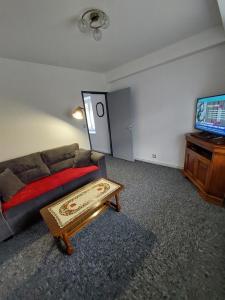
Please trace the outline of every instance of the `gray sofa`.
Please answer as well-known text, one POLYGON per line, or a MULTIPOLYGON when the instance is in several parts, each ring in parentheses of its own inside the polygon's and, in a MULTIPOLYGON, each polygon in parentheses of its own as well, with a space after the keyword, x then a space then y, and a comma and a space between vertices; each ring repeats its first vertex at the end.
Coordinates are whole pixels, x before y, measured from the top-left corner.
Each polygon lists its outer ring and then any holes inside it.
MULTIPOLYGON (((76 178, 68 181, 33 198, 12 207, 6 210, 0 193, 0 242, 19 232, 31 224, 40 217, 40 209, 50 203, 84 185, 98 178, 106 177, 106 170, 105 157, 103 154, 91 151, 90 163, 94 166, 81 169, 79 168, 78 172, 85 170, 85 174, 81 174, 76 178), (91 168, 95 170, 88 172, 86 170, 91 168)), ((3 162, 0 163, 0 173, 8 168, 22 180, 26 185, 30 189, 34 188, 34 193, 38 193, 35 189, 35 185, 39 180, 39 186, 58 176, 65 177, 63 173, 71 171, 76 172, 73 164, 75 153, 79 148, 79 144, 72 144, 74 145, 65 146, 37 153, 14 159, 3 162)))

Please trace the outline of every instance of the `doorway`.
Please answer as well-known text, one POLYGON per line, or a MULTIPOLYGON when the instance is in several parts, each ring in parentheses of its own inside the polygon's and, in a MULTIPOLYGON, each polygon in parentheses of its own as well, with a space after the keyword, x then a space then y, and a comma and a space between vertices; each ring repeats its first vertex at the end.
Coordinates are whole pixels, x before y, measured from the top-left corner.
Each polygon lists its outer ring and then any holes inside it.
POLYGON ((89 92, 83 91, 82 95, 85 113, 90 145, 91 149, 100 152, 111 154, 115 157, 130 161, 134 161, 133 151, 132 114, 131 88, 124 88, 124 89, 113 91, 108 93, 102 92, 89 92))
POLYGON ((112 154, 111 141, 109 121, 108 115, 107 98, 107 94, 103 92, 90 92, 82 91, 82 95, 85 112, 87 127, 91 149, 95 151, 101 152, 107 154, 112 154))

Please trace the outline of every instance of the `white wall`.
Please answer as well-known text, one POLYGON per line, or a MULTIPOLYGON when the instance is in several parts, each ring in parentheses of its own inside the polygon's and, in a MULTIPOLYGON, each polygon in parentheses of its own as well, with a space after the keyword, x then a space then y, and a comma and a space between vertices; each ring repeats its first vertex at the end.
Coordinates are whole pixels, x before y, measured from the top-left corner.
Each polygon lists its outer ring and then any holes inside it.
MULTIPOLYGON (((86 130, 83 126, 84 122, 72 119, 69 113, 72 108, 78 105, 82 105, 81 90, 106 91, 107 87, 105 76, 101 74, 57 67, 5 59, 0 59, 0 135, 1 139, 0 150, 0 161, 31 153, 37 151, 72 143, 78 141, 82 147, 87 148, 89 144, 86 130)), ((110 89, 114 90, 131 86, 132 90, 134 151, 134 158, 182 168, 184 155, 184 134, 193 129, 195 98, 225 92, 225 44, 156 66, 150 69, 116 80, 110 84, 110 89), (152 160, 152 153, 157 153, 157 159, 152 160)))
POLYGON ((182 167, 184 158, 185 133, 193 131, 195 103, 197 97, 223 93, 225 92, 225 45, 221 45, 156 67, 124 78, 111 83, 111 90, 115 90, 127 87, 131 87, 132 93, 133 119, 134 155, 136 159, 150 161, 175 167, 182 167), (153 153, 157 153, 157 159, 152 158, 153 153))
POLYGON ((80 143, 81 147, 87 148, 89 145, 87 131, 84 127, 84 122, 73 119, 70 114, 70 110, 78 105, 82 105, 81 90, 106 91, 106 83, 104 75, 97 73, 76 70, 18 61, 5 59, 0 59, 0 136, 1 140, 0 149, 0 161, 28 154, 33 152, 76 142, 80 143))

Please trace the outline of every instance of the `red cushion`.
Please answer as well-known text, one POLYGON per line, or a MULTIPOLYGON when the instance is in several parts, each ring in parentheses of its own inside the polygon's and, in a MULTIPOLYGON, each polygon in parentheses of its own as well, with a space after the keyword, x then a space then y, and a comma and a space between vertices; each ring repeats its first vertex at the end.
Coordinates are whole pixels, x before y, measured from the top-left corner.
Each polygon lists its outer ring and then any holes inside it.
POLYGON ((93 165, 94 166, 90 166, 81 168, 69 168, 62 171, 56 173, 52 175, 38 180, 28 184, 17 193, 8 201, 2 203, 2 210, 3 212, 9 209, 22 203, 33 199, 49 191, 54 189, 75 179, 83 176, 91 172, 95 171, 99 169, 98 167, 93 165))

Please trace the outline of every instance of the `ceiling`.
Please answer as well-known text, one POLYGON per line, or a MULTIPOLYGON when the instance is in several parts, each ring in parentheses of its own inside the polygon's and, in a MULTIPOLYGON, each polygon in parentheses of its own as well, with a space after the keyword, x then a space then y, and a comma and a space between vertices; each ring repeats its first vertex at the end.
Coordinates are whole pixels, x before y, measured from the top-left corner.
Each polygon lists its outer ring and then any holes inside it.
POLYGON ((114 0, 8 0, 0 0, 0 57, 34 62, 58 66, 101 72, 107 71, 178 41, 191 36, 207 29, 221 24, 221 19, 216 0, 114 0), (76 22, 77 18, 86 8, 101 8, 109 15, 111 23, 110 27, 104 31, 102 40, 97 42, 87 35, 83 34, 77 29, 76 22))

